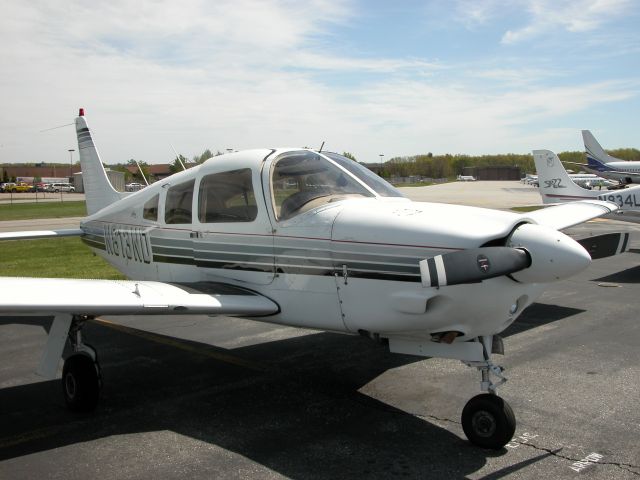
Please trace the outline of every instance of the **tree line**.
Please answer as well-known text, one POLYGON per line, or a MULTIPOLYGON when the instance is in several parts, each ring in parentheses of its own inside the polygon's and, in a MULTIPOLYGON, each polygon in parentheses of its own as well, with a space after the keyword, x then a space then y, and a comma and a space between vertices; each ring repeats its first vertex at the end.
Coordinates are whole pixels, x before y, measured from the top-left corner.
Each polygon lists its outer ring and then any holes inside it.
MULTIPOLYGON (((385 178, 396 177, 420 176, 430 178, 450 178, 462 174, 465 167, 514 166, 520 167, 522 173, 532 173, 536 171, 532 154, 501 154, 474 156, 461 154, 434 155, 430 153, 412 156, 395 157, 382 164, 379 175, 385 178)), ((624 160, 640 160, 640 150, 633 148, 623 148, 607 151, 611 156, 624 160)), ((587 163, 584 152, 579 151, 559 152, 559 157, 562 162, 587 163)), ((577 171, 581 170, 580 166, 567 164, 567 168, 577 171)))

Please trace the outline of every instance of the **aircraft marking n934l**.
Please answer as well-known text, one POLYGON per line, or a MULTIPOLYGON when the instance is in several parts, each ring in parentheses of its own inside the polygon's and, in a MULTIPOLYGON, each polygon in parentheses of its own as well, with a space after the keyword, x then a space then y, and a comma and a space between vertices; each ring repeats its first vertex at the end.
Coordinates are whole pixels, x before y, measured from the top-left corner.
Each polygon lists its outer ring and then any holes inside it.
MULTIPOLYGON (((133 193, 116 192, 107 179, 82 109, 75 121, 89 215, 81 223, 79 231, 60 232, 65 235, 78 234, 88 246, 132 280, 126 281, 19 278, 0 278, 0 313, 55 315, 39 370, 42 375, 54 376, 66 341, 70 342, 73 353, 65 360, 62 378, 66 403, 73 410, 92 410, 98 401, 101 379, 95 350, 84 343, 80 331, 87 320, 103 314, 226 314, 257 317, 273 323, 370 336, 387 340, 392 352, 457 359, 481 371, 481 394, 469 400, 462 413, 462 426, 470 442, 486 448, 503 448, 515 432, 515 418, 509 405, 494 393, 503 381, 502 368, 494 364, 491 353, 502 353, 500 334, 553 282, 570 277, 588 266, 592 258, 580 244, 557 230, 615 211, 616 204, 597 200, 568 204, 524 214, 453 205, 412 202, 366 168, 340 155, 297 148, 256 149, 222 155, 133 193)), ((54 235, 58 232, 38 232, 33 236, 54 235)), ((23 232, 3 238, 26 238, 23 232)))

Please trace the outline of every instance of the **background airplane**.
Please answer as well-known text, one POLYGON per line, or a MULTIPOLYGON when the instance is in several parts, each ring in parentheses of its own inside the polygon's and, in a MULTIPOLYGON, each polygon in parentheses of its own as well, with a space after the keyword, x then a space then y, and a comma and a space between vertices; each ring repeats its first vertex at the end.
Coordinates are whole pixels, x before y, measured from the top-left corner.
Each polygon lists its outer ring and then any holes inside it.
POLYGON ((582 166, 595 174, 608 179, 616 180, 623 184, 640 183, 640 161, 626 161, 613 157, 606 153, 589 130, 582 130, 582 134, 587 158, 587 164, 571 162, 566 162, 582 166))
POLYGON ((1 234, 6 239, 79 234, 85 244, 132 280, 126 281, 0 277, 0 314, 55 315, 38 372, 52 378, 67 343, 72 353, 65 359, 62 378, 65 401, 72 410, 89 411, 97 405, 102 380, 96 350, 84 341, 82 327, 98 315, 179 314, 207 313, 259 317, 272 323, 368 336, 389 345, 389 351, 420 356, 456 359, 480 371, 482 394, 473 397, 463 409, 461 422, 468 439, 478 446, 500 449, 513 437, 516 419, 510 406, 495 393, 504 380, 503 369, 492 361, 492 353, 504 353, 500 334, 554 282, 565 279, 586 268, 593 258, 621 250, 610 248, 610 236, 600 248, 597 237, 589 237, 589 250, 558 230, 616 211, 618 207, 609 201, 592 200, 562 205, 523 214, 456 205, 412 202, 366 168, 340 155, 298 148, 249 150, 222 155, 133 193, 117 193, 109 183, 82 110, 75 120, 88 214, 77 231, 1 234))
POLYGON ((539 191, 544 204, 553 204, 598 199, 616 203, 620 209, 610 215, 611 218, 634 222, 640 222, 640 186, 636 186, 622 189, 610 190, 592 190, 583 188, 575 183, 565 169, 559 158, 554 152, 547 150, 534 150, 533 155, 539 181, 539 191))

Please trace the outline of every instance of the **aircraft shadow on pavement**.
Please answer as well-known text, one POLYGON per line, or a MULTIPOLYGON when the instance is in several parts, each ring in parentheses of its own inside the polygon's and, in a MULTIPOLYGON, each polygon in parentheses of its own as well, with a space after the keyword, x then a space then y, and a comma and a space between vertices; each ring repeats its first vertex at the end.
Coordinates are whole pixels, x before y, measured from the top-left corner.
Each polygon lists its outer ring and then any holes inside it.
POLYGON ((603 282, 622 283, 631 284, 640 283, 640 265, 632 267, 606 276, 592 280, 598 282, 603 282))
POLYGON ((581 313, 585 312, 585 310, 562 306, 538 303, 533 303, 516 319, 517 320, 499 335, 506 337, 513 335, 538 327, 569 317, 581 313))
MULTIPOLYGON (((229 350, 200 343, 181 340, 190 350, 92 323, 83 330, 99 349, 105 384, 100 406, 93 414, 79 415, 66 411, 58 380, 0 389, 0 422, 3 426, 0 442, 0 461, 116 435, 167 430, 235 452, 287 477, 298 478, 332 478, 404 476, 426 478, 459 478, 477 471, 485 465, 488 457, 505 454, 472 447, 463 437, 457 416, 454 420, 460 436, 416 416, 358 392, 360 388, 389 369, 423 360, 419 357, 391 354, 383 347, 365 338, 329 333, 319 333, 229 350), (224 353, 242 359, 243 364, 224 361, 202 352, 224 353)), ((527 329, 581 312, 562 307, 534 304, 523 329, 527 329)), ((42 320, 0 319, 0 323, 42 324, 42 320)))

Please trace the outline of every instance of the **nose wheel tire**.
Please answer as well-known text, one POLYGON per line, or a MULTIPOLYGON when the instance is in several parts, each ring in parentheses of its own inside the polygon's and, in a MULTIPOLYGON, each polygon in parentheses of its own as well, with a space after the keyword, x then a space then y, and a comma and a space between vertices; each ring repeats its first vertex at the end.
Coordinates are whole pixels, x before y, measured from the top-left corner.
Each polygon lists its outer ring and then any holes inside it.
POLYGON ((516 422, 514 414, 508 403, 496 395, 492 394, 481 394, 472 398, 464 407, 461 420, 464 432, 470 442, 480 447, 499 450, 511 440, 515 432, 516 422))
POLYGON ((69 409, 76 412, 89 412, 94 410, 97 405, 101 388, 101 378, 100 367, 90 356, 83 354, 74 354, 65 360, 63 369, 62 382, 63 392, 66 404, 69 409))

